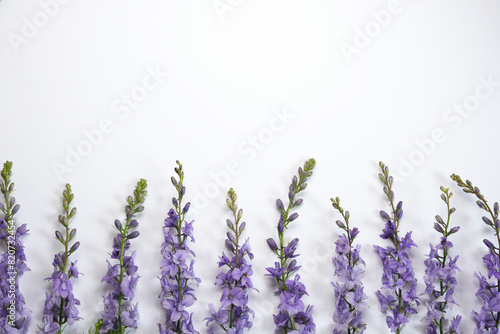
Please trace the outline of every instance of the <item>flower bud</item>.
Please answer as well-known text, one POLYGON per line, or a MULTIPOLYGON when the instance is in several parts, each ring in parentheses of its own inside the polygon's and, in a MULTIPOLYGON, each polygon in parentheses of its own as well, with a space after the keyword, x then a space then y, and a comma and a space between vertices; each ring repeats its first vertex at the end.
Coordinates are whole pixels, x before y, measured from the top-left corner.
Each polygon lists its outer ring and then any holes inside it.
POLYGON ((233 244, 236 243, 236 239, 235 239, 234 235, 233 235, 229 232, 226 233, 226 234, 229 241, 231 241, 233 244))
POLYGON ((293 213, 289 218, 289 220, 290 222, 294 220, 299 217, 298 213, 293 213))
POLYGON ((276 205, 279 210, 282 211, 284 210, 284 207, 283 202, 279 199, 276 200, 276 205))
POLYGON ((140 234, 139 231, 135 231, 131 232, 131 233, 127 235, 127 239, 133 239, 137 238, 140 234))
POLYGON ((435 218, 437 222, 438 223, 442 225, 445 225, 443 220, 441 216, 437 215, 436 214, 435 218))
POLYGON ((487 239, 484 239, 483 241, 484 243, 489 249, 494 251, 495 249, 495 247, 492 242, 487 239))
POLYGON ((229 229, 230 228, 232 230, 234 230, 234 225, 230 219, 228 219, 227 218, 226 223, 229 229))
POLYGON ((136 228, 138 226, 138 222, 137 220, 133 220, 129 223, 129 227, 132 228, 136 228))
POLYGON ((184 195, 186 191, 186 187, 184 186, 182 186, 181 189, 180 193, 180 197, 184 196, 184 195))
POLYGON ((173 197, 172 199, 172 203, 176 209, 177 207, 178 209, 178 202, 177 198, 173 197))
POLYGON ((453 227, 449 232, 448 235, 454 234, 454 233, 458 232, 460 228, 459 226, 457 226, 453 227))
POLYGON ((64 238, 61 232, 59 231, 55 231, 55 235, 58 240, 62 243, 64 243, 64 238))
POLYGON ((443 233, 444 231, 441 226, 442 225, 437 224, 439 223, 434 223, 434 229, 440 233, 443 233))
POLYGON ((285 226, 284 228, 284 223, 282 218, 280 218, 280 221, 278 223, 278 231, 280 234, 283 233, 285 226))
POLYGON ((382 210, 381 209, 380 214, 381 216, 384 220, 389 221, 390 219, 389 215, 384 211, 382 210))
POLYGON ((121 223, 117 218, 114 222, 115 227, 120 231, 122 230, 122 225, 121 223))
POLYGON ((183 214, 187 213, 190 207, 191 203, 189 201, 184 207, 182 211, 183 213, 183 214))
POLYGON ((303 199, 298 199, 294 202, 293 206, 296 207, 301 205, 303 201, 303 199))
POLYGON ((268 240, 267 238, 267 243, 271 250, 275 252, 278 250, 278 247, 274 239, 273 238, 269 238, 268 240))
POLYGON ((493 226, 493 225, 492 221, 488 218, 484 216, 482 217, 483 223, 484 221, 487 225, 492 226, 493 226))
POLYGON ((71 246, 73 247, 71 247, 69 252, 72 253, 76 251, 79 247, 80 246, 80 242, 78 240, 76 243, 71 246))
POLYGON ((18 204, 16 204, 12 210, 12 214, 16 214, 19 210, 20 209, 20 205, 18 204))
POLYGON ((69 241, 71 241, 74 237, 76 234, 77 230, 75 228, 71 229, 71 230, 69 234, 69 241))
POLYGON ((336 222, 337 226, 343 229, 347 228, 346 227, 342 221, 338 220, 336 222))
POLYGON ((175 177, 172 176, 171 179, 172 184, 176 187, 177 187, 177 179, 176 181, 175 177))
POLYGON ((246 222, 242 222, 240 225, 240 233, 244 231, 246 227, 246 222))

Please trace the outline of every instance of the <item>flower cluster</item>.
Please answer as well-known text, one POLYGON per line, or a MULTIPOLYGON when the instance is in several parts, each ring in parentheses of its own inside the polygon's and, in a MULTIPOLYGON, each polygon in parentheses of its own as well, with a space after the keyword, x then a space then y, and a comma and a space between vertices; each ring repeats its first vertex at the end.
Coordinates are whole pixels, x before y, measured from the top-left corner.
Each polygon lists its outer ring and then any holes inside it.
POLYGON ((253 288, 251 277, 253 272, 250 262, 253 258, 248 239, 240 246, 240 238, 246 226, 245 222, 240 223, 243 213, 242 209, 238 209, 236 202, 237 196, 232 187, 228 192, 229 197, 226 201, 227 207, 232 211, 234 222, 229 219, 226 220, 229 231, 225 243, 227 248, 232 255, 230 259, 223 251, 218 264, 220 268, 226 266, 227 270, 220 273, 216 276, 215 284, 223 290, 221 298, 221 306, 217 311, 213 304, 209 304, 211 315, 204 320, 207 320, 208 334, 217 333, 213 327, 208 325, 214 321, 224 332, 231 334, 242 334, 245 328, 248 329, 253 326, 249 316, 254 316, 254 312, 248 307, 248 290, 253 288))
POLYGON ((462 333, 460 327, 461 315, 454 317, 450 324, 445 315, 446 311, 455 303, 453 296, 454 291, 457 284, 456 274, 459 269, 457 265, 458 255, 453 258, 450 255, 450 249, 454 246, 447 238, 459 230, 458 226, 451 228, 449 227, 451 216, 455 211, 455 208, 450 208, 450 199, 453 193, 449 192, 448 188, 440 187, 442 192, 441 197, 447 206, 447 218, 446 223, 438 214, 435 218, 434 229, 439 232, 442 236, 439 243, 434 246, 430 243, 430 252, 427 259, 424 262, 426 267, 424 279, 426 287, 425 293, 429 298, 427 304, 427 315, 425 319, 426 327, 426 334, 442 334, 446 333, 453 334, 458 334, 462 333))
POLYGON ((5 204, 0 201, 0 209, 4 215, 0 219, 0 239, 5 247, 5 250, 0 251, 0 332, 7 333, 17 333, 26 334, 31 320, 31 310, 25 306, 25 300, 19 288, 19 280, 28 269, 23 245, 21 238, 28 233, 26 223, 16 228, 14 217, 21 207, 11 195, 16 185, 11 181, 12 171, 12 162, 5 162, 1 171, 0 188, 5 204))
POLYGON ((500 276, 500 221, 499 216, 500 208, 498 202, 494 203, 493 210, 489 205, 482 194, 479 188, 473 186, 469 180, 463 182, 460 176, 454 174, 450 177, 462 188, 464 192, 474 194, 478 200, 476 202, 479 207, 487 212, 490 217, 486 216, 481 217, 483 221, 494 230, 496 238, 496 245, 491 241, 485 238, 483 241, 488 248, 488 253, 482 258, 488 270, 488 279, 482 274, 475 273, 475 277, 478 279, 479 285, 476 295, 483 304, 479 312, 473 310, 472 316, 476 324, 474 334, 484 333, 487 331, 491 333, 499 333, 500 317, 500 288, 499 284, 500 276), (494 280, 488 282, 493 276, 494 280))
POLYGON ((178 166, 174 169, 179 178, 172 177, 171 180, 177 191, 178 196, 173 198, 172 201, 174 208, 169 211, 163 227, 164 239, 161 249, 161 254, 163 258, 161 262, 161 276, 159 277, 162 292, 159 297, 162 306, 166 312, 165 328, 160 324, 158 324, 160 334, 183 333, 199 333, 193 328, 192 314, 188 313, 186 309, 194 304, 196 298, 193 292, 193 284, 197 285, 202 281, 194 275, 194 258, 195 254, 188 246, 189 241, 194 242, 193 229, 193 221, 189 222, 184 221, 190 206, 190 201, 182 207, 182 201, 187 188, 183 185, 184 175, 181 162, 177 161, 178 166))
POLYGON ((68 263, 70 257, 79 247, 80 243, 76 242, 70 246, 70 243, 76 235, 76 229, 70 229, 69 224, 71 219, 76 213, 76 208, 69 208, 74 197, 70 185, 66 183, 66 188, 63 192, 63 206, 65 215, 59 215, 58 220, 63 227, 63 232, 57 230, 55 233, 56 238, 64 247, 64 251, 55 255, 53 262, 54 270, 52 274, 47 280, 52 281, 51 292, 46 294, 46 299, 43 312, 43 324, 37 334, 62 334, 66 324, 72 325, 75 320, 79 319, 77 305, 80 305, 79 299, 74 298, 71 278, 78 278, 79 274, 76 263, 76 261, 68 263))
POLYGON ((411 232, 409 232, 403 237, 399 237, 399 226, 403 213, 401 200, 395 207, 394 202, 394 194, 392 190, 393 177, 389 175, 389 168, 380 161, 379 165, 382 171, 379 176, 384 185, 383 190, 389 200, 392 211, 392 217, 384 211, 380 211, 380 215, 386 222, 383 232, 380 236, 383 239, 392 241, 392 245, 385 248, 375 245, 374 247, 378 254, 382 262, 383 273, 382 278, 382 289, 388 292, 384 294, 379 289, 376 294, 381 306, 381 311, 386 314, 390 314, 386 318, 387 325, 392 332, 400 333, 408 321, 408 316, 417 313, 415 306, 421 304, 416 292, 416 287, 417 283, 408 252, 412 246, 416 246, 411 237, 411 232))
POLYGON ((141 179, 137 184, 132 197, 131 195, 126 198, 127 204, 125 208, 126 217, 124 225, 120 220, 115 220, 114 225, 119 232, 113 240, 113 250, 111 254, 111 259, 118 260, 119 263, 113 265, 107 260, 108 269, 106 274, 101 280, 111 286, 112 290, 108 295, 104 296, 104 310, 102 314, 102 323, 99 323, 99 333, 124 334, 127 328, 137 328, 137 323, 139 316, 137 304, 131 304, 135 294, 135 290, 139 277, 136 273, 139 268, 134 264, 135 250, 128 256, 127 252, 130 248, 130 240, 137 238, 139 235, 139 231, 133 229, 137 228, 138 222, 135 218, 137 214, 144 210, 143 204, 145 200, 147 184, 147 180, 141 179))
POLYGON ((333 316, 333 320, 335 324, 333 334, 340 334, 344 333, 351 334, 364 332, 366 328, 366 324, 362 321, 362 308, 366 305, 365 300, 367 299, 362 282, 365 273, 361 266, 365 266, 365 262, 361 259, 360 255, 361 245, 353 246, 354 240, 360 231, 355 227, 351 229, 349 225, 349 211, 345 211, 340 205, 340 198, 331 199, 333 207, 342 215, 344 222, 337 220, 336 223, 345 233, 339 237, 335 243, 337 256, 333 258, 333 262, 335 269, 335 274, 339 279, 341 283, 332 283, 335 291, 335 311, 333 316))
POLYGON ((271 249, 278 257, 279 261, 275 262, 274 267, 269 267, 265 269, 269 272, 266 276, 270 276, 274 278, 278 286, 278 290, 274 294, 280 297, 280 302, 278 306, 278 314, 274 314, 274 320, 276 327, 275 334, 283 334, 315 333, 315 325, 312 315, 313 306, 309 305, 306 308, 301 298, 307 294, 304 284, 300 282, 300 277, 297 273, 293 278, 290 277, 300 269, 295 258, 300 254, 295 254, 298 245, 299 239, 295 238, 285 246, 284 233, 290 223, 298 217, 297 213, 289 214, 292 209, 299 206, 303 201, 302 199, 297 199, 296 195, 307 187, 307 179, 312 175, 312 171, 315 165, 315 160, 311 159, 305 162, 304 168, 299 167, 298 171, 299 177, 294 176, 291 183, 288 195, 289 203, 286 209, 280 198, 276 202, 277 207, 280 212, 280 217, 277 228, 278 232, 279 244, 272 238, 267 239, 268 245, 271 249))

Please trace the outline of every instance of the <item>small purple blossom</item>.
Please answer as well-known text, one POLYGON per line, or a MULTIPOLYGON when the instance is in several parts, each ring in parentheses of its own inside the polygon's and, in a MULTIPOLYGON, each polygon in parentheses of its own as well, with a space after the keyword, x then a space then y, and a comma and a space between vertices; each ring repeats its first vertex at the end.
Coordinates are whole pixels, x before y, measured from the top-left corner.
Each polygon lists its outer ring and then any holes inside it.
POLYGON ((161 269, 160 284, 162 292, 159 296, 161 305, 166 312, 166 318, 164 326, 162 324, 158 324, 160 334, 185 333, 193 334, 198 332, 194 329, 192 319, 192 314, 186 310, 193 305, 196 300, 194 293, 193 285, 197 285, 202 281, 194 274, 194 258, 195 254, 189 247, 189 242, 194 242, 193 229, 192 222, 188 223, 185 218, 190 206, 189 201, 186 205, 182 206, 182 201, 187 188, 183 185, 184 175, 181 162, 177 161, 178 166, 174 169, 179 178, 179 182, 175 177, 170 178, 177 191, 178 196, 173 198, 172 201, 174 208, 169 211, 163 227, 164 241, 161 248, 161 254, 163 258, 160 265, 161 269))
POLYGON ((488 253, 483 257, 483 261, 488 271, 487 278, 481 273, 474 273, 475 277, 478 279, 479 287, 476 293, 477 298, 483 303, 480 312, 472 311, 472 316, 476 324, 474 334, 489 333, 499 333, 500 323, 500 288, 498 281, 500 278, 500 256, 498 236, 500 235, 500 221, 499 217, 500 207, 497 201, 495 202, 492 209, 478 188, 473 186, 470 180, 463 182, 459 175, 454 174, 450 176, 464 192, 474 194, 477 199, 476 204, 490 216, 482 216, 482 221, 493 229, 497 245, 485 238, 484 242, 488 249, 488 253))
POLYGON ((333 316, 333 320, 335 324, 333 334, 339 334, 362 333, 366 330, 366 325, 362 320, 363 307, 366 305, 365 301, 367 298, 361 281, 365 273, 361 266, 365 266, 365 262, 361 259, 360 254, 361 247, 359 244, 354 247, 353 242, 359 232, 358 228, 349 228, 349 220, 350 216, 349 211, 345 211, 340 205, 340 198, 331 199, 333 207, 343 216, 344 222, 337 220, 337 224, 346 234, 340 235, 335 243, 337 256, 333 258, 333 262, 335 269, 335 275, 341 283, 332 283, 335 293, 335 311, 333 316))
POLYGON ((16 228, 16 223, 13 216, 19 211, 20 206, 11 195, 16 185, 11 181, 12 171, 12 162, 5 162, 1 171, 0 187, 0 191, 4 200, 5 204, 0 203, 0 209, 4 215, 0 219, 0 239, 4 246, 0 251, 0 303, 2 306, 0 309, 0 332, 26 334, 31 320, 31 310, 25 306, 25 300, 19 288, 19 280, 28 269, 22 241, 22 237, 29 234, 25 223, 16 228))
POLYGON ((386 318, 387 325, 392 332, 400 333, 408 321, 408 316, 417 313, 415 306, 419 305, 420 301, 416 293, 416 288, 417 282, 410 258, 408 252, 412 246, 416 246, 411 237, 411 232, 409 232, 403 237, 399 238, 399 227, 400 221, 403 215, 402 202, 394 206, 394 192, 392 191, 393 177, 389 175, 389 168, 380 161, 379 165, 382 171, 379 176, 384 185, 383 190, 389 200, 392 211, 392 216, 384 211, 379 212, 381 216, 386 223, 380 238, 391 241, 392 245, 385 248, 375 245, 374 247, 381 260, 383 269, 382 282, 382 289, 385 293, 380 290, 376 292, 381 308, 382 313, 388 314, 386 318))
POLYGON ((299 240, 296 238, 291 241, 285 246, 284 237, 284 233, 290 222, 294 220, 298 217, 297 213, 289 214, 292 209, 298 206, 302 203, 302 199, 296 199, 296 195, 307 187, 307 179, 311 176, 315 163, 315 159, 311 159, 305 162, 304 168, 300 167, 298 170, 299 178, 293 176, 288 195, 289 203, 286 209, 280 198, 276 202, 276 206, 280 212, 280 216, 277 227, 278 232, 279 244, 272 238, 268 239, 267 243, 270 248, 277 256, 279 261, 274 263, 274 267, 265 268, 268 272, 267 276, 273 277, 277 283, 278 289, 275 293, 279 298, 278 313, 274 315, 275 329, 275 334, 315 333, 315 324, 312 316, 313 306, 309 305, 306 307, 301 298, 307 294, 304 284, 300 282, 300 277, 296 272, 300 269, 295 258, 300 254, 295 254, 299 240))
POLYGON ((218 274, 214 283, 222 289, 221 304, 217 312, 213 304, 209 304, 210 312, 210 316, 204 319, 208 328, 210 333, 224 332, 238 334, 242 334, 245 329, 249 329, 253 326, 249 318, 254 316, 254 312, 248 307, 248 290, 253 288, 251 277, 253 272, 250 262, 253 258, 248 239, 240 246, 240 239, 246 225, 245 222, 240 223, 243 214, 243 210, 238 208, 236 204, 237 195, 232 188, 228 192, 229 197, 226 202, 228 208, 232 211, 234 223, 229 218, 226 223, 230 231, 227 234, 226 246, 231 253, 231 259, 223 253, 218 264, 221 267, 226 267, 226 270, 218 274), (217 325, 213 327, 213 322, 217 325))
POLYGON ((442 192, 441 197, 447 206, 447 218, 446 223, 438 214, 433 228, 442 235, 439 243, 434 246, 430 243, 430 251, 428 257, 424 262, 426 267, 424 279, 426 286, 425 293, 429 299, 426 304, 427 308, 427 314, 425 318, 426 328, 426 334, 462 333, 459 327, 461 317, 456 317, 450 322, 445 316, 446 311, 452 307, 455 302, 453 296, 454 291, 457 284, 456 274, 459 269, 456 264, 458 256, 452 258, 450 252, 453 245, 448 239, 450 235, 456 233, 459 229, 457 226, 450 229, 449 222, 450 224, 451 215, 455 212, 455 208, 450 208, 450 199, 453 194, 447 188, 441 187, 442 192))
POLYGON ((107 260, 107 272, 101 281, 106 283, 111 286, 111 291, 107 295, 103 297, 104 308, 101 319, 96 324, 96 333, 105 333, 122 334, 126 333, 128 328, 137 328, 137 322, 139 318, 137 307, 137 303, 133 304, 134 293, 139 277, 137 274, 137 267, 134 263, 135 251, 127 255, 130 245, 130 240, 138 236, 138 231, 130 231, 138 226, 135 216, 144 210, 143 204, 145 200, 147 184, 147 180, 141 179, 137 184, 132 197, 131 195, 126 198, 127 204, 125 208, 126 218, 124 224, 118 220, 114 222, 114 227, 118 230, 118 234, 113 240, 113 249, 111 253, 111 259, 118 260, 118 263, 114 264, 107 260))

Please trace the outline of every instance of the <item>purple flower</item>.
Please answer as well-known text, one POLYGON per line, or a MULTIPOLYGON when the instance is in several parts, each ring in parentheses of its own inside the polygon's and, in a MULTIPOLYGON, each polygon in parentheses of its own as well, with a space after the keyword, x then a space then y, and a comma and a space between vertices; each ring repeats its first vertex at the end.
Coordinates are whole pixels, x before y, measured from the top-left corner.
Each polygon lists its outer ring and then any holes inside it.
MULTIPOLYGON (((494 333, 498 333, 500 325, 499 318, 500 320, 500 288, 498 284, 498 280, 500 276, 500 256, 498 240, 498 236, 500 232, 500 221, 499 217, 500 207, 497 201, 495 202, 492 209, 484 197, 479 188, 473 186, 472 182, 467 179, 464 183, 459 175, 454 174, 450 176, 464 192, 474 194, 477 199, 476 204, 482 209, 487 212, 489 216, 483 216, 482 219, 484 223, 492 228, 497 241, 496 245, 489 240, 485 239, 484 242, 488 249, 488 253, 483 257, 483 261, 488 271, 488 279, 481 273, 475 273, 475 276, 478 280, 479 287, 476 293, 477 298, 483 303, 480 312, 473 311, 472 316, 476 324, 474 334, 487 332, 494 333), (494 279, 489 281, 492 277, 494 279)), ((456 323, 461 320, 455 320, 456 323)))
POLYGON ((386 320, 387 325, 392 332, 400 333, 408 321, 408 316, 417 313, 415 306, 419 305, 420 301, 416 293, 416 288, 417 282, 408 251, 416 245, 411 238, 411 231, 401 238, 399 236, 399 226, 403 213, 401 200, 395 207, 394 202, 394 192, 392 191, 393 177, 389 175, 389 168, 380 161, 379 165, 382 171, 379 176, 384 185, 384 192, 388 198, 392 211, 392 217, 384 211, 380 212, 381 218, 386 222, 381 239, 392 241, 392 245, 385 248, 375 245, 374 247, 381 260, 383 269, 382 280, 382 289, 385 293, 379 290, 376 294, 380 304, 382 313, 388 313, 386 320))
POLYGON ((299 177, 293 176, 288 195, 289 203, 286 209, 282 200, 278 199, 276 205, 280 213, 277 229, 278 233, 279 246, 274 239, 268 239, 267 243, 271 250, 278 256, 278 260, 273 267, 265 268, 268 272, 267 276, 273 277, 277 284, 278 289, 274 294, 280 297, 280 302, 278 306, 278 313, 274 315, 274 320, 276 327, 275 334, 282 333, 315 333, 315 325, 312 315, 313 306, 309 305, 306 308, 301 298, 307 294, 305 286, 300 281, 300 276, 296 272, 301 267, 297 265, 296 257, 299 255, 295 254, 299 241, 296 237, 285 246, 284 239, 284 233, 291 222, 297 219, 298 215, 296 212, 289 215, 291 210, 302 203, 302 199, 296 199, 297 194, 307 187, 307 179, 311 176, 315 163, 315 159, 311 159, 305 162, 304 168, 300 167, 298 171, 299 177))
POLYGON ((424 262, 426 267, 424 279, 426 286, 425 293, 429 299, 426 304, 427 308, 427 313, 425 320, 427 328, 426 333, 431 334, 437 333, 441 334, 448 333, 461 333, 459 326, 461 317, 457 317, 447 326, 448 321, 445 316, 446 310, 450 309, 455 302, 453 298, 454 291, 457 284, 456 273, 459 269, 456 264, 458 257, 452 258, 450 252, 453 245, 448 239, 450 235, 458 231, 458 227, 449 228, 449 224, 451 215, 456 209, 450 207, 450 199, 453 194, 447 188, 441 187, 442 194, 441 197, 447 206, 447 218, 446 223, 438 214, 434 227, 442 236, 439 243, 434 246, 430 243, 430 251, 428 257, 424 262))
POLYGON ((139 314, 137 308, 137 303, 132 305, 132 301, 135 295, 135 290, 139 277, 136 273, 138 267, 134 264, 135 250, 128 256, 127 252, 130 248, 130 239, 134 239, 138 234, 131 230, 138 226, 138 222, 134 219, 136 215, 144 210, 143 204, 145 200, 147 184, 147 180, 141 179, 137 184, 132 196, 127 197, 127 204, 125 208, 126 218, 124 224, 116 219, 114 225, 118 231, 118 235, 113 239, 113 249, 111 253, 111 258, 120 261, 113 265, 107 260, 108 269, 106 275, 102 278, 102 282, 106 282, 110 286, 111 290, 106 296, 103 296, 104 308, 101 319, 95 325, 97 333, 105 333, 122 334, 126 333, 128 328, 137 328, 137 322, 139 318, 139 314))
POLYGON ((0 310, 0 332, 26 334, 31 320, 31 310, 25 306, 25 302, 24 297, 20 291, 19 284, 20 279, 28 268, 26 262, 22 237, 28 233, 25 223, 17 228, 14 216, 19 210, 19 205, 11 194, 14 190, 14 184, 11 180, 12 172, 12 162, 5 162, 1 171, 0 190, 5 203, 0 202, 0 211, 4 214, 0 219, 0 239, 3 245, 0 251, 0 303, 2 304, 0 310))
POLYGON ((360 245, 353 246, 353 241, 360 231, 356 228, 349 229, 349 212, 340 207, 340 198, 331 199, 333 207, 342 215, 344 222, 337 221, 337 225, 346 233, 341 235, 335 243, 337 256, 333 258, 333 262, 335 269, 335 275, 341 283, 332 283, 335 293, 335 311, 333 317, 335 325, 333 332, 334 334, 351 333, 363 333, 367 325, 362 320, 363 309, 367 298, 361 281, 364 276, 364 270, 360 268, 366 264, 360 257, 360 245))
POLYGON ((183 185, 184 175, 181 162, 177 161, 178 166, 174 169, 179 178, 179 182, 172 176, 172 182, 177 191, 178 197, 171 199, 175 209, 170 209, 168 216, 165 220, 163 229, 164 239, 161 249, 161 253, 163 258, 160 264, 161 272, 159 279, 162 292, 159 296, 161 305, 166 312, 166 318, 164 326, 158 323, 160 334, 183 333, 199 333, 193 328, 192 317, 192 313, 188 313, 186 309, 194 304, 196 298, 193 292, 193 285, 197 285, 202 281, 194 274, 194 253, 189 247, 189 242, 194 242, 192 222, 186 222, 185 218, 190 206, 188 203, 182 207, 182 200, 187 188, 183 185))
POLYGON ((230 231, 227 234, 226 244, 227 248, 231 253, 231 258, 227 257, 223 252, 218 265, 227 269, 218 274, 214 283, 222 289, 221 304, 217 312, 213 305, 209 304, 210 312, 210 316, 205 318, 209 333, 216 333, 222 329, 227 333, 242 334, 245 328, 249 329, 253 326, 249 316, 254 316, 254 312, 248 307, 248 290, 253 287, 251 279, 253 272, 250 262, 253 258, 248 239, 240 246, 240 238, 246 226, 245 222, 240 222, 243 214, 243 210, 238 208, 236 202, 237 196, 232 187, 228 192, 227 207, 232 211, 234 223, 229 218, 226 222, 230 231))

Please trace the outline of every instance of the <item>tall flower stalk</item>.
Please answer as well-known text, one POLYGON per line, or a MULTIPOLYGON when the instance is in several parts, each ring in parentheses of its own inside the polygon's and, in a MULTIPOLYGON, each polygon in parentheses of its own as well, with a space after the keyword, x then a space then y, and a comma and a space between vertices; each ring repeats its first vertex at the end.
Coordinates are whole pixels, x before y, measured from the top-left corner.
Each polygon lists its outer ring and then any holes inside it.
POLYGON ((72 325, 74 321, 80 319, 78 316, 79 312, 77 307, 81 303, 73 296, 73 287, 71 281, 72 278, 78 278, 79 274, 77 267, 76 262, 69 262, 69 257, 79 248, 80 242, 71 243, 75 236, 77 231, 69 226, 71 220, 77 212, 75 207, 71 208, 71 203, 74 197, 70 185, 66 184, 65 190, 63 192, 63 203, 64 215, 59 215, 58 220, 62 227, 62 232, 57 229, 55 233, 56 239, 64 246, 64 251, 56 254, 52 263, 54 270, 51 276, 45 280, 52 281, 50 293, 46 293, 46 298, 43 313, 43 325, 39 329, 38 334, 62 334, 67 325, 72 325))
POLYGON ((110 285, 112 290, 108 295, 104 296, 104 311, 100 320, 96 323, 94 333, 123 334, 130 328, 136 329, 139 316, 137 304, 131 304, 135 294, 135 290, 139 277, 137 274, 138 267, 134 264, 135 250, 129 256, 127 252, 130 248, 131 244, 131 240, 137 238, 140 234, 136 229, 139 222, 135 219, 136 215, 144 210, 143 204, 145 200, 147 184, 147 180, 141 179, 137 184, 132 196, 128 196, 126 200, 127 204, 125 210, 126 217, 123 224, 119 219, 115 220, 114 225, 119 232, 113 240, 113 248, 110 258, 119 262, 112 265, 107 259, 108 270, 102 281, 110 285))
POLYGON ((193 328, 192 313, 188 313, 187 308, 193 305, 196 299, 194 292, 193 286, 198 284, 202 281, 194 275, 194 260, 195 254, 189 247, 190 242, 195 242, 193 234, 193 221, 187 222, 185 218, 190 206, 190 201, 183 205, 183 200, 186 190, 184 183, 184 171, 181 163, 177 161, 177 166, 174 170, 178 177, 178 181, 175 177, 170 178, 177 192, 177 197, 172 198, 173 209, 168 212, 168 216, 165 220, 163 229, 164 237, 164 241, 161 248, 161 254, 163 258, 160 265, 161 269, 160 283, 162 292, 159 297, 162 306, 166 313, 165 327, 158 323, 160 334, 183 333, 199 333, 193 328))
POLYGON ((376 292, 377 297, 381 306, 382 313, 387 314, 386 319, 387 325, 392 332, 401 333, 406 323, 409 323, 408 316, 417 313, 415 306, 419 305, 420 301, 416 293, 416 288, 417 282, 408 251, 416 245, 411 238, 411 232, 409 232, 403 237, 399 237, 399 232, 400 222, 403 215, 402 204, 401 200, 395 206, 394 197, 394 193, 392 189, 393 181, 393 177, 389 175, 389 169, 384 163, 380 162, 379 165, 383 173, 379 173, 379 177, 384 185, 383 190, 388 199, 391 212, 390 216, 386 211, 380 211, 380 215, 386 222, 383 232, 380 236, 382 239, 391 241, 392 245, 385 248, 375 245, 373 245, 381 260, 383 269, 382 280, 382 289, 385 293, 380 290, 376 292))
POLYGON ((464 192, 474 194, 477 199, 476 204, 488 214, 482 217, 484 223, 493 229, 495 238, 493 242, 488 239, 482 240, 488 249, 488 253, 482 259, 488 270, 487 278, 481 273, 474 274, 478 280, 479 286, 476 295, 483 303, 480 312, 473 311, 472 316, 476 324, 474 334, 487 333, 499 333, 500 323, 500 240, 500 221, 499 216, 500 208, 498 202, 495 202, 492 209, 478 188, 476 187, 467 179, 464 183, 459 175, 454 174, 450 176, 464 192))
POLYGON ((445 222, 438 214, 435 218, 434 229, 442 235, 439 243, 434 246, 430 243, 430 252, 427 259, 424 262, 426 267, 424 279, 426 286, 425 293, 429 299, 427 303, 427 315, 425 319, 426 327, 426 334, 457 334, 462 333, 460 327, 461 316, 459 315, 453 318, 450 322, 445 316, 447 310, 450 309, 455 302, 453 295, 457 283, 456 274, 459 269, 457 265, 458 255, 452 258, 450 254, 453 244, 449 241, 449 237, 460 229, 460 226, 450 227, 451 215, 455 212, 455 208, 450 207, 450 199, 453 195, 448 188, 440 187, 442 192, 441 198, 445 203, 447 207, 447 218, 445 222))
POLYGON ((299 268, 296 258, 300 254, 295 254, 298 245, 299 239, 295 238, 285 246, 285 239, 284 234, 290 223, 298 217, 298 212, 290 213, 293 209, 301 205, 303 201, 302 199, 297 199, 296 196, 307 187, 307 179, 312 175, 312 171, 315 165, 315 159, 310 159, 304 163, 304 168, 299 167, 298 172, 299 177, 293 176, 288 195, 289 202, 286 208, 280 199, 276 200, 276 205, 280 213, 277 229, 278 233, 278 243, 272 238, 267 239, 268 245, 274 253, 278 256, 278 260, 273 267, 265 268, 269 273, 265 276, 270 276, 274 278, 279 289, 274 294, 279 296, 280 302, 278 306, 278 313, 274 315, 274 320, 276 327, 275 334, 300 333, 315 333, 315 324, 312 316, 313 306, 309 305, 305 307, 302 297, 307 294, 304 284, 300 282, 300 275, 295 274, 299 268))
POLYGON ((254 317, 254 312, 248 307, 248 290, 253 288, 251 277, 253 272, 250 262, 253 258, 248 237, 241 246, 240 242, 242 234, 246 226, 245 222, 240 222, 243 214, 243 210, 238 208, 236 203, 237 195, 232 188, 228 192, 228 198, 226 202, 227 207, 231 210, 233 216, 233 220, 229 219, 226 222, 229 229, 225 243, 228 250, 231 254, 231 259, 223 252, 218 265, 227 269, 216 276, 215 284, 222 289, 221 304, 217 311, 213 304, 208 304, 212 314, 204 320, 207 320, 208 334, 218 333, 219 332, 233 334, 242 334, 244 330, 252 327, 250 316, 254 317), (218 331, 208 324, 217 323, 219 329, 218 331))
POLYGON ((367 299, 362 282, 365 272, 361 267, 366 265, 360 256, 361 245, 354 245, 354 240, 359 233, 358 227, 350 228, 349 223, 350 214, 340 206, 340 198, 331 198, 333 207, 342 215, 343 221, 339 220, 336 221, 337 226, 346 233, 340 235, 335 243, 337 256, 333 258, 333 262, 335 269, 335 274, 339 279, 341 283, 332 283, 335 291, 335 311, 333 316, 333 320, 335 324, 333 334, 347 334, 364 333, 366 326, 362 319, 363 307, 366 305, 365 300, 367 299))
POLYGON ((0 202, 0 209, 4 215, 0 219, 0 240, 2 240, 0 254, 0 302, 2 306, 0 310, 0 332, 9 333, 17 333, 26 334, 31 320, 31 310, 25 306, 25 300, 20 290, 19 282, 25 271, 29 270, 26 264, 26 257, 24 251, 24 247, 21 238, 28 233, 26 223, 16 227, 15 214, 20 210, 20 205, 16 203, 16 199, 12 195, 16 185, 11 181, 12 173, 12 162, 6 161, 0 173, 0 191, 2 195, 4 203, 0 202))

